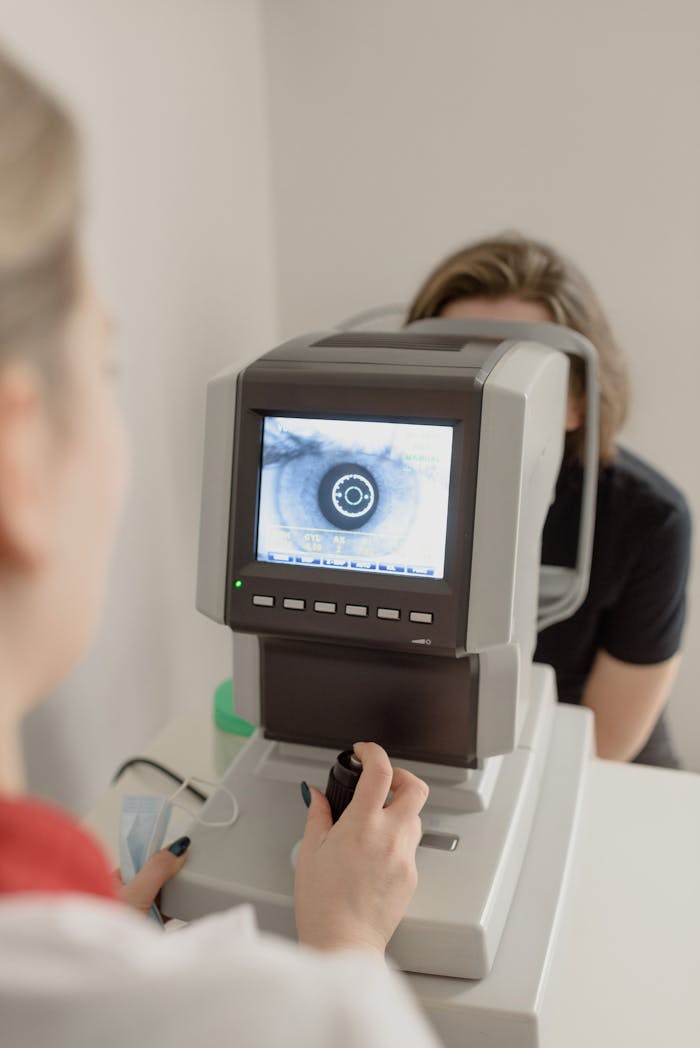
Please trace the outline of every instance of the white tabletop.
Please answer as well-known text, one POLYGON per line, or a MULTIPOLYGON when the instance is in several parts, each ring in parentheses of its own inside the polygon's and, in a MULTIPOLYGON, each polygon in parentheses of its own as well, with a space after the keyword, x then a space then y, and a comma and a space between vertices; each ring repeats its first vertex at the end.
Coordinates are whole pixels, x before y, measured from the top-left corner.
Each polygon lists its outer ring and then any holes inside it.
MULTIPOLYGON (((545 1048, 694 1048, 700 1045, 700 824, 700 775, 601 761, 594 761, 590 769, 580 827, 561 926, 543 1004, 543 1041, 545 1048)), ((179 773, 217 781, 245 740, 217 730, 207 707, 179 716, 161 732, 144 754, 166 763, 179 773)), ((140 767, 129 770, 86 820, 116 862, 121 796, 134 792, 171 792, 174 786, 154 769, 140 767)))
POLYGON ((698 997, 700 990, 700 775, 596 760, 591 766, 566 902, 545 998, 546 1045, 566 1044, 566 1048, 619 1046, 678 1048, 700 1045, 698 997))

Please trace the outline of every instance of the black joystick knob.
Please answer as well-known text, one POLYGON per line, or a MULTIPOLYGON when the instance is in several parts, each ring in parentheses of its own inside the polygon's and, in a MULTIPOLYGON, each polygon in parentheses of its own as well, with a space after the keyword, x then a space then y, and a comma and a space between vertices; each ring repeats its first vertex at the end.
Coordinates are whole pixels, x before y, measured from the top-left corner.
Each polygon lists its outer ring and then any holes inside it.
POLYGON ((362 770, 362 765, 352 750, 346 750, 339 754, 334 765, 330 770, 326 790, 326 796, 329 801, 333 822, 336 823, 352 799, 362 770))

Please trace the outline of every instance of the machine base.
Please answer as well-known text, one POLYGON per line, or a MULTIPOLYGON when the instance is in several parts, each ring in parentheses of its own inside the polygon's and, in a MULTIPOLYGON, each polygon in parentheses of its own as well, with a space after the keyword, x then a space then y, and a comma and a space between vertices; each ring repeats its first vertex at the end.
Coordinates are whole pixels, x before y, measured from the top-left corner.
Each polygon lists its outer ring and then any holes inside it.
MULTIPOLYGON (((493 967, 521 873, 524 856, 537 845, 531 833, 535 816, 553 806, 556 818, 546 823, 544 849, 542 878, 548 885, 543 904, 542 920, 552 925, 573 831, 584 767, 590 753, 590 731, 586 713, 556 705, 551 669, 534 666, 531 705, 519 748, 510 755, 490 760, 482 773, 459 771, 464 780, 448 785, 443 777, 446 770, 418 764, 413 770, 424 777, 436 773, 423 819, 425 833, 458 837, 454 852, 421 846, 418 851, 419 886, 406 917, 388 947, 391 958, 406 971, 482 980, 493 967), (563 759, 554 787, 540 790, 543 773, 551 780, 550 764, 563 759), (484 782, 490 783, 485 811, 479 810, 484 782), (576 727, 568 735, 562 725, 570 722, 572 711, 576 727), (549 747, 553 722, 557 729, 557 745, 549 747)), ((187 920, 243 902, 254 903, 260 928, 295 938, 291 850, 303 832, 305 814, 297 786, 304 779, 322 790, 335 752, 273 743, 256 733, 230 768, 223 781, 239 800, 241 814, 235 826, 227 830, 193 827, 196 846, 183 872, 163 890, 166 912, 187 920)), ((213 796, 202 814, 211 819, 226 817, 226 798, 213 796)))
POLYGON ((543 779, 541 795, 518 885, 492 971, 481 981, 462 980, 416 975, 406 977, 446 1048, 462 1048, 466 1045, 486 1044, 491 1048, 540 1048, 542 1003, 565 893, 585 783, 586 768, 593 755, 593 722, 590 712, 580 707, 560 705, 556 711, 550 751, 543 779))

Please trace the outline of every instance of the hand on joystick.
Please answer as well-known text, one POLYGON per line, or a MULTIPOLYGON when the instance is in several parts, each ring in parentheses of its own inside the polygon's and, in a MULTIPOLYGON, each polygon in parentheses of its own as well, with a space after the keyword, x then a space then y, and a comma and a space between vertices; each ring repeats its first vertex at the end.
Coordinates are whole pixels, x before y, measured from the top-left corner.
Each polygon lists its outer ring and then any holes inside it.
POLYGON ((322 949, 365 949, 383 954, 385 947, 406 911, 417 882, 415 854, 422 832, 419 814, 428 796, 428 786, 403 768, 393 768, 385 751, 375 743, 356 743, 353 754, 361 765, 354 794, 338 822, 333 823, 329 801, 319 790, 311 789, 311 804, 296 864, 295 913, 300 942, 322 949), (386 803, 390 791, 393 797, 386 803))

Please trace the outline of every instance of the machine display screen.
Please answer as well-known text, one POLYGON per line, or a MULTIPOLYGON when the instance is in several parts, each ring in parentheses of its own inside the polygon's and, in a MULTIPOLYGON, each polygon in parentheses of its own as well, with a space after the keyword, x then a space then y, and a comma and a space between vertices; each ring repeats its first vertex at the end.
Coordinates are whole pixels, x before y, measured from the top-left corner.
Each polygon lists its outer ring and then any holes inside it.
POLYGON ((268 416, 264 420, 256 557, 262 561, 420 578, 443 579, 444 573, 446 531, 453 434, 452 425, 377 421, 365 419, 350 420, 268 416))

